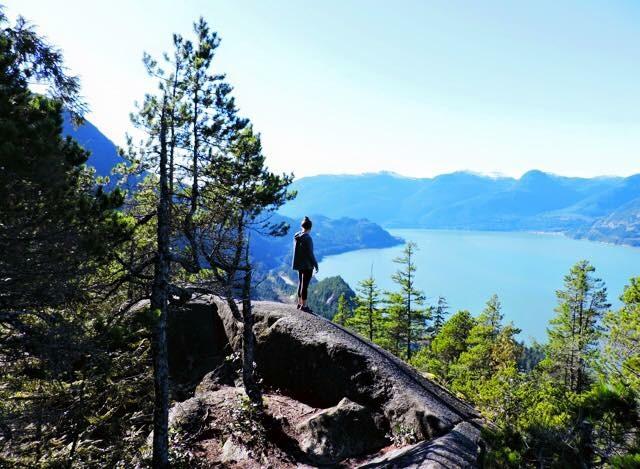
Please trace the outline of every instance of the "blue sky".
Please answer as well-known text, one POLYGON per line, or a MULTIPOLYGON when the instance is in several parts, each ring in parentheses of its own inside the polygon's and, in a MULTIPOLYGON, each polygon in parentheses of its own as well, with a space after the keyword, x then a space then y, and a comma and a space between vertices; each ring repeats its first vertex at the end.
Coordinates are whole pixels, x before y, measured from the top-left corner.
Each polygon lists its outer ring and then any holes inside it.
POLYGON ((134 102, 154 88, 145 77, 141 59, 144 50, 157 56, 169 47, 173 31, 188 35, 193 21, 202 14, 223 39, 215 66, 228 75, 243 114, 250 118, 262 135, 269 166, 276 171, 294 172, 298 177, 324 173, 356 173, 386 170, 410 176, 431 176, 460 169, 517 176, 533 168, 570 176, 629 175, 640 170, 640 2, 575 0, 555 1, 393 1, 342 0, 322 1, 175 0, 97 1, 1 0, 11 18, 20 13, 64 51, 68 67, 82 78, 83 92, 93 112, 87 117, 115 142, 122 144, 134 102))

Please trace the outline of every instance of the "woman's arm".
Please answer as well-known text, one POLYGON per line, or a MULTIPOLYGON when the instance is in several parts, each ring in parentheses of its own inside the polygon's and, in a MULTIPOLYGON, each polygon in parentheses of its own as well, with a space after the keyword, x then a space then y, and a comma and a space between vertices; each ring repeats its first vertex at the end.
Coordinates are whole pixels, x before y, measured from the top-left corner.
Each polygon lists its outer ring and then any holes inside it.
POLYGON ((312 260, 313 265, 317 273, 319 269, 318 268, 318 264, 316 259, 314 253, 313 241, 311 237, 309 237, 309 251, 310 257, 312 260))

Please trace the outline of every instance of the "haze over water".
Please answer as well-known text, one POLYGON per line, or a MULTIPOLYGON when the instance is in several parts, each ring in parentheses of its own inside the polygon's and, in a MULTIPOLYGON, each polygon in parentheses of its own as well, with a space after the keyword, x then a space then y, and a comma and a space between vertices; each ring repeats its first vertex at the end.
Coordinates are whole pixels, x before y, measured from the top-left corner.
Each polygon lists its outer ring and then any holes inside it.
MULTIPOLYGON (((596 276, 604 280, 609 291, 609 301, 615 307, 620 306, 619 297, 631 277, 640 275, 640 249, 572 239, 559 235, 515 232, 496 232, 397 229, 389 231, 393 234, 417 243, 419 248, 416 256, 417 272, 417 286, 425 292, 430 302, 434 303, 438 296, 444 296, 448 301, 452 312, 466 308, 474 315, 478 315, 493 292, 498 294, 502 303, 505 321, 511 321, 522 330, 521 339, 545 341, 548 321, 554 316, 556 301, 555 291, 563 287, 563 278, 575 262, 582 259, 588 259, 596 269, 596 276)), ((319 279, 340 274, 355 290, 359 281, 369 276, 372 267, 377 283, 383 290, 396 288, 390 278, 398 267, 391 260, 401 254, 403 245, 391 248, 359 250, 324 258, 320 265, 319 279)))

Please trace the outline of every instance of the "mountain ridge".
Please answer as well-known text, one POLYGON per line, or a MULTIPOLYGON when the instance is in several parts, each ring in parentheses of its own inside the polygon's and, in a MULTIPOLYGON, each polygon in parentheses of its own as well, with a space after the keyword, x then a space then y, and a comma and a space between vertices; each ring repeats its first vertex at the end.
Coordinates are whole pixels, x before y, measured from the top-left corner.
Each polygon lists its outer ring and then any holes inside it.
POLYGON ((622 207, 640 196, 640 174, 629 176, 600 176, 592 178, 562 176, 532 169, 518 178, 504 176, 488 176, 466 171, 459 171, 428 178, 410 178, 384 172, 358 175, 331 175, 311 176, 295 180, 291 188, 298 191, 298 197, 280 210, 283 215, 294 216, 312 212, 334 217, 366 218, 387 228, 414 228, 561 232, 573 237, 582 237, 589 231, 592 240, 638 245, 637 225, 634 221, 640 210, 635 205, 622 211, 622 207), (608 234, 607 230, 589 230, 593 226, 598 226, 614 212, 618 212, 616 220, 619 227, 615 236, 608 234), (623 226, 630 229, 629 236, 621 236, 623 226))
MULTIPOLYGON (((599 176, 591 178, 564 176, 533 169, 526 172, 519 178, 501 175, 487 175, 465 170, 457 171, 426 178, 406 176, 388 171, 359 174, 321 175, 304 177, 294 181, 291 188, 298 191, 298 196, 279 211, 281 215, 294 219, 306 214, 319 214, 335 220, 346 218, 357 220, 365 219, 387 228, 416 228, 515 231, 540 231, 559 232, 574 237, 614 243, 640 246, 640 203, 633 203, 640 195, 640 174, 628 176, 599 176)), ((75 128, 66 117, 63 133, 71 136, 91 152, 88 164, 96 168, 96 173, 101 176, 108 176, 112 167, 122 161, 118 154, 116 145, 89 121, 75 128)))

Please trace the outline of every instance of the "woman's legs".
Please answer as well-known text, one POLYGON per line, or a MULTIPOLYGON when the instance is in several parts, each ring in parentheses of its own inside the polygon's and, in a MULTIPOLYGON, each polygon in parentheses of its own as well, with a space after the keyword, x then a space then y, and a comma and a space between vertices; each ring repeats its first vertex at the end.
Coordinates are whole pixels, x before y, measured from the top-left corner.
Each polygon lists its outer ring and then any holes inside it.
POLYGON ((299 283, 298 281, 297 297, 298 305, 301 307, 307 307, 308 287, 313 274, 313 270, 299 270, 298 275, 299 283))
POLYGON ((303 278, 303 271, 298 271, 298 279, 299 279, 297 291, 297 303, 299 306, 303 306, 302 294, 303 278))
POLYGON ((303 270, 299 272, 299 278, 300 282, 299 288, 300 292, 299 295, 302 301, 303 306, 307 305, 308 288, 313 272, 312 270, 303 270))

